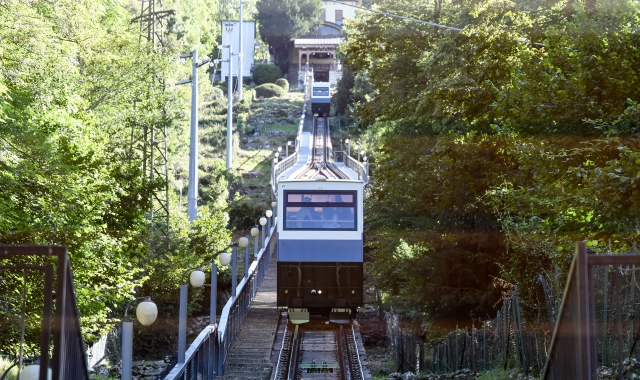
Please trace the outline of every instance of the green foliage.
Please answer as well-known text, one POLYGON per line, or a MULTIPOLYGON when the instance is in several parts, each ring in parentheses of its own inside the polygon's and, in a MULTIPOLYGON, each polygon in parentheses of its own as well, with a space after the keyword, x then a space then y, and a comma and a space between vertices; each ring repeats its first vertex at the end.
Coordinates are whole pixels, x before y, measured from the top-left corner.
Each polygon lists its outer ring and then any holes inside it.
POLYGON ((245 196, 241 196, 240 194, 236 193, 233 201, 229 205, 229 219, 230 217, 229 227, 237 230, 242 231, 251 226, 255 225, 256 220, 263 215, 264 209, 263 205, 257 203, 251 199, 245 196))
POLYGON ((566 271, 576 240, 589 239, 595 251, 602 250, 609 238, 618 250, 625 250, 638 234, 637 159, 639 81, 635 68, 640 67, 637 4, 625 1, 582 4, 554 1, 542 4, 528 1, 465 1, 433 7, 429 1, 383 0, 377 3, 381 10, 465 29, 459 33, 416 23, 402 23, 378 14, 363 14, 346 25, 346 41, 340 49, 355 76, 346 71, 333 102, 345 114, 352 104, 362 125, 369 128, 358 141, 373 147, 377 165, 367 206, 368 239, 374 261, 369 266, 376 282, 395 299, 396 304, 431 315, 468 315, 469 310, 491 312, 492 297, 486 277, 497 274, 518 286, 525 308, 539 305, 537 276, 557 265, 566 271), (372 89, 362 102, 351 100, 357 76, 366 74, 372 89))
POLYGON ((256 96, 259 97, 265 98, 277 97, 281 97, 285 95, 283 88, 275 84, 270 83, 266 83, 255 88, 256 96))
MULTIPOLYGON (((217 165, 204 159, 201 167, 210 176, 201 197, 211 204, 211 209, 201 208, 198 222, 190 226, 175 194, 171 192, 171 230, 167 231, 165 221, 150 216, 152 192, 165 186, 161 179, 149 180, 149 166, 143 173, 141 148, 145 132, 167 128, 169 168, 174 168, 168 177, 183 178, 188 141, 190 90, 182 86, 174 91, 162 83, 173 83, 190 72, 189 67, 168 58, 179 54, 174 49, 204 48, 217 33, 187 32, 178 36, 169 33, 163 56, 139 44, 139 25, 130 23, 132 16, 119 2, 101 1, 10 2, 2 5, 3 15, 0 19, 0 57, 0 179, 0 242, 11 244, 55 244, 68 246, 85 340, 90 341, 121 317, 124 305, 135 296, 148 294, 171 310, 175 310, 179 276, 189 267, 212 257, 212 252, 228 242, 226 207, 226 175, 224 170, 208 170, 217 165)), ((0 305, 0 344, 5 352, 15 353, 22 277, 17 275, 3 277, 0 292, 10 297, 0 305)), ((38 297, 28 297, 27 355, 35 353, 39 335, 38 297)), ((210 11, 172 24, 172 28, 209 22, 210 11)), ((208 82, 202 81, 202 98, 219 98, 219 92, 207 93, 208 82)), ((32 293, 41 285, 34 279, 32 293)), ((206 8, 214 2, 200 2, 206 8)), ((164 5, 188 4, 184 1, 164 5)))
POLYGON ((257 85, 261 85, 267 83, 276 83, 277 79, 282 78, 282 73, 281 68, 275 65, 261 63, 256 65, 255 66, 253 72, 253 80, 257 85))
POLYGON ((283 88, 285 92, 288 92, 289 90, 289 83, 286 79, 282 78, 276 80, 275 84, 283 88))
POLYGON ((284 72, 288 71, 289 43, 293 38, 297 38, 311 30, 322 25, 319 19, 322 13, 322 0, 261 0, 257 2, 256 7, 258 12, 256 18, 258 22, 260 35, 264 42, 272 47, 276 63, 284 72))

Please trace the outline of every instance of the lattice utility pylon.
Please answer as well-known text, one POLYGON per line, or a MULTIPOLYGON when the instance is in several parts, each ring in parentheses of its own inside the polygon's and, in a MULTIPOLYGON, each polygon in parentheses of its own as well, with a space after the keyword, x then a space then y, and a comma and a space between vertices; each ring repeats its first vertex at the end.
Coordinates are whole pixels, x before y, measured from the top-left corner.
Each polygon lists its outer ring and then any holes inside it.
MULTIPOLYGON (((132 123, 132 140, 137 140, 135 144, 137 150, 141 151, 142 165, 145 178, 153 182, 159 180, 165 185, 152 193, 150 216, 152 224, 158 226, 164 237, 168 240, 170 228, 169 195, 167 144, 167 124, 166 111, 163 106, 161 117, 153 119, 161 122, 143 123, 136 125, 132 123)), ((140 23, 140 43, 149 45, 154 52, 162 54, 164 45, 165 19, 175 14, 175 10, 164 10, 162 0, 142 0, 140 16, 132 19, 131 23, 140 23)), ((148 96, 156 98, 156 89, 164 89, 164 79, 154 72, 148 96)))

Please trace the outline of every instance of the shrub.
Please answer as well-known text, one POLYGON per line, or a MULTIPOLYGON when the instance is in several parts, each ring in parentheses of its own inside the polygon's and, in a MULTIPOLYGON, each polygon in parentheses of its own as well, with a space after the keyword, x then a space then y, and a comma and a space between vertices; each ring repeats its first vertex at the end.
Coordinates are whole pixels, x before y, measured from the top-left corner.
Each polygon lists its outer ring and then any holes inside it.
POLYGON ((253 80, 257 85, 261 85, 267 83, 275 83, 278 79, 282 77, 282 73, 279 67, 271 64, 257 64, 253 70, 253 80))
POLYGON ((264 98, 279 97, 284 96, 285 92, 283 88, 272 83, 267 83, 259 86, 255 88, 256 96, 264 98))
POLYGON ((289 83, 286 79, 282 78, 276 80, 275 84, 283 88, 285 92, 288 92, 289 90, 289 83))

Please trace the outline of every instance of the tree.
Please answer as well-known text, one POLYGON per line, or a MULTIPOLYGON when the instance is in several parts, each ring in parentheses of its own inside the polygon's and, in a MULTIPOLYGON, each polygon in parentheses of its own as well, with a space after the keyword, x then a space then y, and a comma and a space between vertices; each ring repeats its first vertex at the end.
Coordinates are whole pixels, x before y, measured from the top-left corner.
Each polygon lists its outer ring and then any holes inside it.
POLYGON ((280 66, 282 72, 287 72, 289 63, 289 49, 290 41, 318 27, 322 24, 319 18, 322 12, 322 0, 260 0, 256 5, 258 13, 257 20, 259 23, 259 32, 264 42, 270 45, 272 51, 275 56, 275 63, 280 66))
POLYGON ((459 316, 463 309, 480 311, 490 293, 483 293, 476 277, 487 275, 473 270, 479 261, 492 264, 494 273, 517 285, 526 307, 539 305, 537 276, 557 266, 566 272, 576 240, 587 239, 592 249, 601 251, 609 239, 620 250, 626 250, 639 231, 636 160, 640 153, 637 142, 640 89, 636 69, 639 65, 637 4, 625 1, 601 2, 461 1, 429 9, 430 1, 382 1, 378 2, 381 10, 464 29, 459 33, 416 23, 401 22, 378 14, 364 14, 348 25, 346 41, 341 48, 345 62, 357 73, 366 72, 373 88, 368 102, 357 105, 357 117, 368 119, 368 129, 361 141, 372 141, 371 136, 378 136, 372 156, 378 165, 367 204, 367 228, 374 261, 368 267, 386 292, 397 297, 397 304, 434 315, 459 316), (461 307, 451 308, 449 293, 461 307))

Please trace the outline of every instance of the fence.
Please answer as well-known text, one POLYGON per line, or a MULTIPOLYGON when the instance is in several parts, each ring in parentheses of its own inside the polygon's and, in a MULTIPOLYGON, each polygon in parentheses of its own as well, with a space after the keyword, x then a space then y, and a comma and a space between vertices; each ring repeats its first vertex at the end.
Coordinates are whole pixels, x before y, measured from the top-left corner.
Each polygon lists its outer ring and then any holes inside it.
POLYGON ((224 307, 218 325, 211 325, 205 328, 188 348, 185 355, 185 362, 177 364, 165 378, 165 380, 184 379, 196 379, 203 380, 212 379, 222 375, 226 357, 232 345, 247 314, 260 285, 268 268, 274 243, 272 242, 277 223, 277 217, 274 225, 270 231, 264 246, 260 251, 256 259, 249 268, 249 275, 243 279, 237 286, 236 297, 230 299, 224 307))
POLYGON ((40 368, 39 379, 46 379, 49 363, 52 371, 51 380, 89 380, 87 360, 80 328, 79 313, 77 307, 70 263, 66 247, 50 246, 22 246, 0 245, 0 258, 2 262, 0 270, 7 271, 42 271, 44 276, 42 324, 40 339, 40 368), (49 359, 49 350, 51 342, 51 316, 54 308, 55 312, 53 320, 53 356, 49 359), (55 304, 53 301, 54 267, 51 263, 50 257, 55 258, 55 304), (31 261, 25 265, 24 261, 31 261), (36 266, 33 262, 39 262, 36 266))
POLYGON ((429 345, 424 343, 421 338, 402 330, 400 316, 391 315, 388 322, 391 326, 391 336, 396 362, 396 370, 403 371, 441 373, 448 373, 467 368, 477 372, 499 367, 506 368, 518 367, 524 372, 539 374, 545 362, 546 348, 550 338, 542 331, 534 331, 525 329, 518 300, 517 290, 513 290, 511 294, 503 300, 503 304, 495 319, 484 322, 478 329, 474 325, 453 331, 447 334, 446 338, 436 344, 429 345))
POLYGON ((546 295, 547 318, 540 316, 531 324, 525 324, 519 303, 517 288, 505 297, 496 318, 479 325, 453 330, 441 341, 435 344, 425 344, 421 338, 402 330, 402 322, 399 316, 391 315, 387 318, 393 345, 397 369, 404 371, 442 373, 452 372, 464 368, 481 371, 497 368, 518 368, 523 372, 549 379, 597 379, 600 373, 614 373, 616 379, 638 378, 638 366, 629 359, 640 360, 640 327, 637 300, 640 287, 636 279, 636 272, 640 267, 640 258, 634 246, 633 251, 622 254, 587 254, 586 243, 580 242, 577 247, 565 286, 561 302, 557 298, 559 292, 542 276, 538 277, 546 295), (552 326, 553 335, 548 334, 547 324, 552 326))
POLYGON ((625 373, 625 359, 638 359, 637 343, 640 338, 637 309, 637 296, 636 265, 640 265, 640 256, 634 248, 631 254, 615 255, 611 254, 601 255, 587 254, 586 243, 580 242, 574 257, 554 331, 547 361, 543 374, 544 379, 596 379, 597 367, 614 367, 619 379, 630 378, 630 374, 625 373))
POLYGON ((302 132, 303 130, 307 107, 307 101, 310 97, 311 85, 310 87, 311 82, 308 77, 310 72, 311 72, 307 64, 304 74, 303 87, 304 85, 304 98, 302 112, 300 118, 298 131, 296 139, 295 152, 284 159, 285 160, 280 161, 273 165, 271 176, 271 186, 273 194, 277 196, 277 188, 276 190, 278 176, 293 167, 297 162, 299 157, 300 145, 302 142, 302 132))
POLYGON ((345 163, 345 165, 351 169, 362 179, 365 184, 369 181, 367 168, 352 157, 348 155, 344 155, 345 163))

